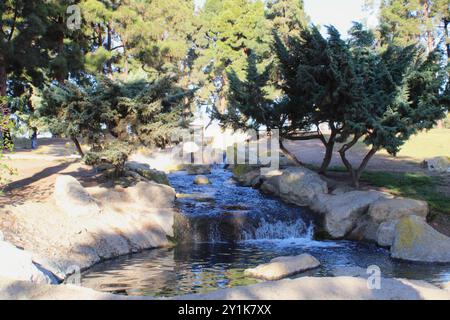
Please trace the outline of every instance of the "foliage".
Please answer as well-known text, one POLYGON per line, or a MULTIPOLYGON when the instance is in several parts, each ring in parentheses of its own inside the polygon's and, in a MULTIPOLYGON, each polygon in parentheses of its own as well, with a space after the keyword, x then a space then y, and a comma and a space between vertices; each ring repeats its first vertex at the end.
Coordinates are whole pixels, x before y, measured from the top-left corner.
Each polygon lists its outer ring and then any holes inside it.
POLYGON ((98 149, 89 152, 83 157, 84 162, 88 165, 95 166, 103 164, 110 164, 114 166, 114 176, 119 177, 123 175, 125 168, 125 164, 132 150, 131 146, 128 143, 117 140, 115 140, 105 144, 98 149))
POLYGON ((239 75, 244 74, 246 67, 246 56, 251 53, 266 58, 270 56, 269 48, 270 38, 269 25, 265 18, 264 3, 260 0, 207 0, 199 16, 200 25, 195 40, 198 58, 195 63, 196 76, 203 87, 199 94, 204 101, 210 101, 217 106, 220 111, 224 111, 227 103, 227 94, 229 82, 227 76, 232 70, 239 75))

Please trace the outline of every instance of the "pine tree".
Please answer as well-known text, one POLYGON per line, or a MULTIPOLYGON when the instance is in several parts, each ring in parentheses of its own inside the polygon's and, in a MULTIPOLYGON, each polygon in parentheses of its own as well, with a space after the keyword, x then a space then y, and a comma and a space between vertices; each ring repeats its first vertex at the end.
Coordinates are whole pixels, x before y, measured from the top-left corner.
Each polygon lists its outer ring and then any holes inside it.
POLYGON ((357 103, 349 105, 346 111, 341 138, 347 141, 339 151, 344 164, 351 174, 354 185, 358 187, 361 176, 370 160, 379 150, 383 149, 395 156, 403 144, 414 134, 425 129, 431 129, 437 121, 445 116, 444 112, 448 109, 449 93, 447 80, 448 68, 443 66, 445 60, 443 51, 439 49, 432 52, 427 58, 416 46, 399 47, 390 45, 384 52, 379 52, 374 43, 367 42, 367 37, 358 38, 362 33, 354 33, 351 41, 358 86, 356 88, 357 103), (358 167, 354 168, 347 158, 347 153, 361 139, 371 148, 358 167))
MULTIPOLYGON (((16 111, 13 107, 24 107, 19 103, 11 104, 12 98, 17 98, 24 95, 28 95, 33 86, 39 87, 45 82, 45 75, 44 71, 49 61, 49 56, 47 39, 45 35, 49 26, 51 23, 50 18, 51 4, 46 1, 36 1, 9 0, 0 2, 0 97, 2 98, 0 104, 0 111, 5 119, 8 119, 10 114, 16 111)), ((3 141, 5 146, 13 142, 8 128, 3 128, 2 133, 3 141)), ((27 101, 25 107, 30 106, 27 101)), ((22 102, 28 99, 21 99, 22 102)))
POLYGON ((270 34, 264 10, 264 3, 259 0, 207 0, 199 16, 201 23, 196 39, 197 53, 199 57, 196 62, 197 77, 204 86, 199 93, 201 99, 208 100, 212 97, 215 104, 219 105, 219 110, 224 111, 227 103, 227 93, 229 85, 228 73, 232 70, 242 77, 246 68, 246 58, 248 54, 255 54, 261 57, 268 57, 270 54, 269 50, 270 34))
POLYGON ((379 6, 380 17, 379 36, 382 43, 386 44, 391 43, 404 46, 417 43, 421 43, 425 45, 429 53, 435 48, 440 45, 442 38, 447 45, 447 52, 450 57, 450 51, 448 31, 450 16, 450 10, 448 0, 410 0, 406 1, 402 0, 388 0, 378 1, 368 0, 369 7, 375 8, 379 6))
POLYGON ((280 37, 283 41, 287 41, 289 37, 296 36, 304 29, 308 27, 309 19, 304 10, 304 4, 303 0, 269 0, 266 4, 267 8, 266 13, 267 18, 271 23, 271 27, 280 37))

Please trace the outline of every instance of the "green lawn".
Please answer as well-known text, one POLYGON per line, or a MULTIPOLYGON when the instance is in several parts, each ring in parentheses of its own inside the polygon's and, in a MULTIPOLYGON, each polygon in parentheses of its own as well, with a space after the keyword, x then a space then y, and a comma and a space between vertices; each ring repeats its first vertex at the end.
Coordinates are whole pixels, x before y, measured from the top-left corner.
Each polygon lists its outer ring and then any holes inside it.
POLYGON ((365 172, 362 177, 362 181, 374 186, 382 189, 396 196, 405 197, 427 201, 430 207, 431 214, 445 214, 450 215, 450 197, 438 191, 439 185, 444 186, 444 178, 436 176, 429 176, 422 173, 405 173, 383 172, 365 172))

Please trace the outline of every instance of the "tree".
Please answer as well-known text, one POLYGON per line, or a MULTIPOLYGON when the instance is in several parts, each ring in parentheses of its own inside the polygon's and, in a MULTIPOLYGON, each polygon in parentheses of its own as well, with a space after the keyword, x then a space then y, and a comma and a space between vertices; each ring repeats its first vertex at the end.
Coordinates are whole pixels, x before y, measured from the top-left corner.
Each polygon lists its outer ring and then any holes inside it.
POLYGON ((227 93, 229 84, 228 73, 232 70, 242 76, 246 68, 246 58, 248 54, 252 53, 265 58, 270 56, 269 44, 270 40, 269 26, 265 18, 264 3, 260 0, 207 0, 199 16, 200 26, 195 40, 196 46, 196 54, 199 56, 195 64, 199 81, 204 86, 199 93, 202 100, 211 100, 219 106, 219 110, 224 111, 227 103, 227 93))
POLYGON ((407 45, 419 43, 423 43, 428 48, 428 52, 432 52, 435 47, 439 45, 441 39, 446 39, 447 53, 450 57, 450 46, 448 32, 450 17, 450 12, 448 0, 411 0, 407 1, 401 0, 385 0, 379 1, 367 0, 368 6, 379 10, 380 16, 379 37, 383 44, 392 43, 398 45, 407 45))
POLYGON ((267 3, 266 17, 271 23, 271 28, 277 32, 277 33, 284 42, 288 41, 289 36, 290 37, 296 36, 309 25, 309 19, 304 10, 304 4, 303 0, 269 0, 267 3))
POLYGON ((299 36, 289 37, 286 46, 276 34, 275 39, 275 49, 277 53, 281 80, 279 84, 281 90, 284 94, 288 112, 286 117, 297 124, 286 138, 293 140, 300 140, 319 139, 323 144, 326 150, 320 170, 321 173, 326 173, 332 158, 335 143, 342 131, 342 124, 345 118, 346 108, 355 101, 355 72, 349 45, 341 39, 337 30, 332 27, 328 27, 329 38, 325 39, 316 27, 301 31, 299 36), (327 124, 331 132, 328 139, 320 128, 322 124, 327 124), (305 135, 303 131, 316 131, 305 135))
MULTIPOLYGON (((49 13, 51 6, 47 1, 40 1, 7 0, 0 3, 0 97, 5 98, 1 100, 0 107, 2 115, 6 118, 13 112, 11 104, 6 102, 11 100, 4 97, 18 97, 28 92, 32 86, 40 86, 44 83, 45 77, 44 70, 48 63, 49 59, 47 38, 44 36, 50 23, 49 13)), ((2 134, 4 143, 8 144, 12 142, 8 128, 3 128, 2 134)))
POLYGON ((448 101, 449 93, 447 80, 448 68, 443 67, 444 53, 441 49, 434 50, 427 58, 416 46, 409 46, 404 48, 390 45, 385 52, 379 52, 373 42, 367 41, 367 37, 359 38, 360 33, 354 33, 352 50, 357 76, 356 80, 359 85, 356 89, 358 93, 356 102, 349 105, 345 115, 341 139, 346 142, 339 151, 342 161, 351 174, 354 185, 358 187, 361 176, 370 160, 379 150, 384 149, 389 153, 395 156, 405 142, 414 134, 425 129, 431 129, 439 119, 443 118, 448 107, 448 101), (371 148, 358 167, 354 168, 347 157, 347 153, 360 139, 371 148))

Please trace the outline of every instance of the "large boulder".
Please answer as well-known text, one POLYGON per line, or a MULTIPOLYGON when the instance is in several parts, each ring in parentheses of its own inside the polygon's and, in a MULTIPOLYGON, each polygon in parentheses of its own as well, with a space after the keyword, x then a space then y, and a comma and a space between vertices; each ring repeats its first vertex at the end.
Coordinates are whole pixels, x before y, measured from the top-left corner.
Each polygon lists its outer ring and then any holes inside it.
POLYGON ((281 279, 304 271, 316 268, 320 266, 320 262, 314 257, 308 254, 301 254, 303 255, 295 256, 279 257, 271 260, 270 263, 260 265, 255 268, 245 270, 244 274, 250 277, 266 280, 272 281, 281 279))
POLYGON ((65 175, 61 175, 56 178, 54 193, 54 199, 57 206, 68 215, 74 217, 98 215, 101 211, 97 203, 74 177, 65 175))
POLYGON ((398 198, 392 199, 386 198, 382 198, 370 204, 367 214, 357 221, 357 226, 353 231, 351 235, 351 239, 375 241, 381 246, 391 246, 392 244, 394 232, 396 224, 402 217, 412 215, 418 216, 424 218, 427 216, 429 211, 427 202, 418 200, 403 198, 398 198))
POLYGON ((25 251, 17 248, 9 243, 0 240, 0 277, 3 277, 20 281, 27 281, 42 284, 54 284, 58 281, 50 273, 43 270, 33 262, 31 253, 25 251))
POLYGON ((260 188, 264 192, 276 195, 282 198, 284 201, 301 206, 309 206, 314 203, 316 198, 320 195, 328 193, 327 183, 321 179, 318 174, 306 168, 300 167, 290 167, 283 170, 270 172, 269 174, 263 177, 264 181, 260 188))
POLYGON ((316 198, 316 202, 312 206, 313 210, 316 210, 324 215, 324 227, 326 232, 333 238, 342 238, 349 234, 356 226, 358 220, 365 214, 372 203, 386 196, 385 194, 377 191, 355 191, 336 195, 322 195, 316 198))
POLYGON ((152 170, 148 164, 131 161, 126 164, 127 169, 137 173, 141 176, 148 180, 155 182, 159 184, 164 184, 170 186, 170 184, 169 180, 167 176, 163 171, 160 171, 153 169, 152 170))
POLYGON ((423 218, 416 216, 408 216, 402 218, 398 223, 396 227, 394 242, 391 248, 391 256, 394 258, 411 261, 424 262, 439 262, 446 263, 450 262, 450 238, 440 233, 427 224, 423 218))
POLYGON ((380 224, 377 230, 376 237, 376 241, 378 245, 384 247, 388 247, 392 246, 393 243, 395 238, 395 231, 399 220, 394 220, 390 221, 384 222, 380 224))
POLYGON ((237 181, 241 186, 250 187, 255 187, 260 183, 261 177, 261 171, 260 167, 256 166, 242 165, 235 165, 232 169, 233 175, 233 179, 237 181))
POLYGON ((61 279, 63 279, 77 269, 83 270, 104 260, 146 249, 161 247, 172 246, 176 236, 174 228, 176 212, 174 201, 175 197, 175 190, 168 186, 146 181, 127 188, 118 186, 111 188, 98 186, 87 188, 83 191, 95 200, 103 214, 76 216, 64 214, 63 210, 52 201, 40 202, 28 201, 22 204, 14 206, 8 206, 4 209, 7 214, 0 221, 0 226, 9 242, 26 250, 33 253, 33 261, 38 263, 61 279))
POLYGON ((141 204, 142 209, 156 209, 173 208, 176 195, 176 191, 171 187, 166 185, 153 182, 149 181, 150 182, 141 182, 137 183, 134 187, 127 188, 125 192, 139 204, 141 204))
POLYGON ((387 221, 396 220, 401 218, 405 216, 414 215, 419 216, 423 218, 427 217, 429 211, 427 202, 418 200, 402 198, 388 199, 383 198, 371 204, 368 211, 368 214, 374 223, 378 223, 379 224, 387 221))

